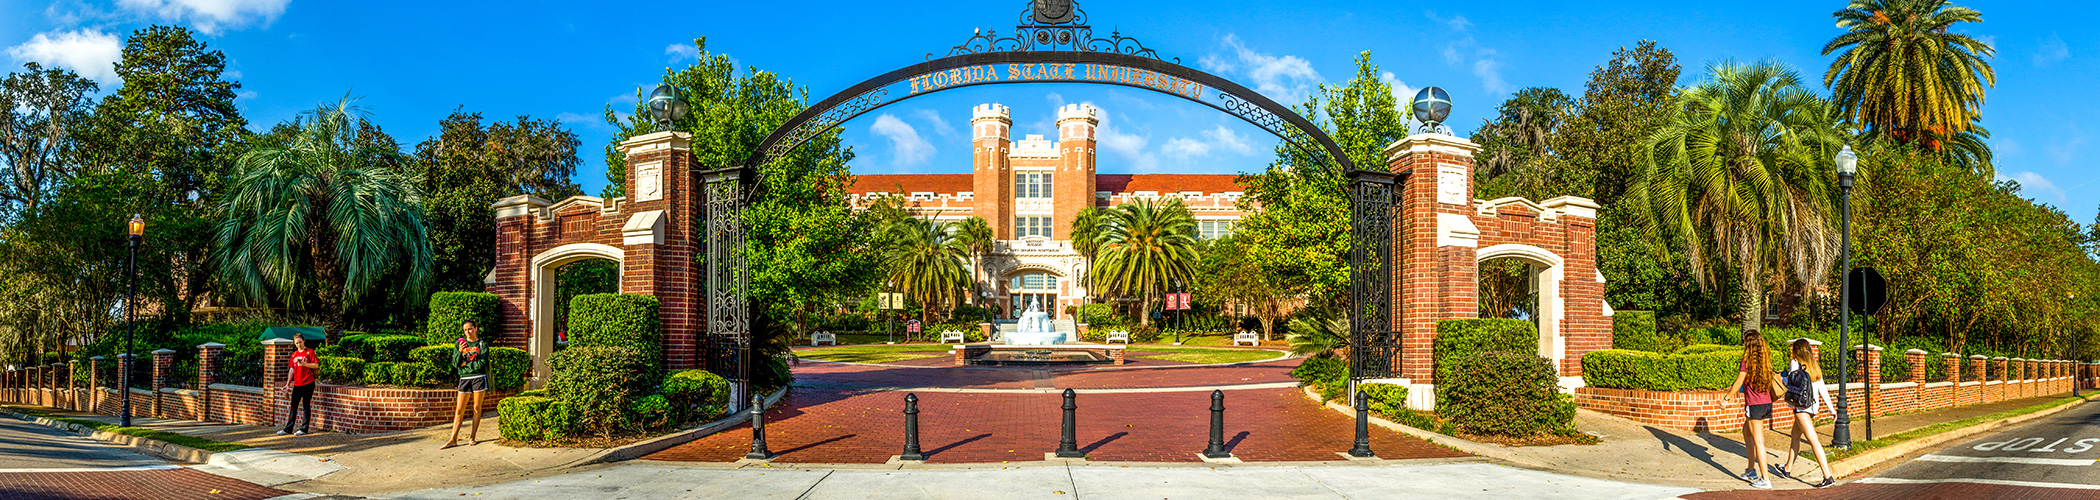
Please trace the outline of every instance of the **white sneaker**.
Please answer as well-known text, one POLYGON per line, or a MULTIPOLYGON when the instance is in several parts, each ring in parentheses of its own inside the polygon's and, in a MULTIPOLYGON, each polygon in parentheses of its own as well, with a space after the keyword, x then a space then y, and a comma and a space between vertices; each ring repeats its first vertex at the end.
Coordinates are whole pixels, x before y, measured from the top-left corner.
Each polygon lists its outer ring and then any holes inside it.
POLYGON ((299 430, 301 431, 297 431, 292 435, 299 436, 303 436, 307 434, 307 430, 299 430))
POLYGON ((1769 481, 1761 477, 1753 480, 1750 484, 1753 487, 1763 489, 1769 489, 1772 487, 1769 481))
POLYGON ((275 433, 277 435, 288 435, 291 433, 285 430, 280 430, 275 433))

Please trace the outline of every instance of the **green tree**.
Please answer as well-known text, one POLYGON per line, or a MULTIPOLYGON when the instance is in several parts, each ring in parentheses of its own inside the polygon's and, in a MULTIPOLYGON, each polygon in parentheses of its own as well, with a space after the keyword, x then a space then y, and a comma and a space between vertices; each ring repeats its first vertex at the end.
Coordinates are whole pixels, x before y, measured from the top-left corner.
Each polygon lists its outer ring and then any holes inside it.
POLYGON ((1764 315, 1764 296, 1774 279, 1792 278, 1802 285, 1822 283, 1836 255, 1831 158, 1845 140, 1832 105, 1801 86, 1793 72, 1775 63, 1744 65, 1724 63, 1709 67, 1709 79, 1686 89, 1667 122, 1643 144, 1649 153, 1643 174, 1628 196, 1638 205, 1647 234, 1663 252, 1683 252, 1702 287, 1711 287, 1723 274, 1714 269, 1733 267, 1740 282, 1740 313, 1743 329, 1759 329, 1764 315))
POLYGON ((301 308, 313 296, 320 312, 343 326, 343 313, 364 298, 385 288, 400 288, 408 297, 421 297, 429 284, 431 257, 420 197, 413 180, 391 166, 399 163, 399 151, 358 143, 358 129, 366 121, 348 98, 301 114, 296 133, 286 143, 262 145, 241 156, 238 175, 221 209, 226 217, 219 223, 215 260, 229 298, 252 303, 271 303, 301 308))
POLYGON ((13 221, 23 212, 34 211, 38 203, 69 174, 65 157, 74 142, 72 129, 89 114, 91 101, 86 97, 98 89, 95 83, 64 69, 46 69, 34 62, 25 63, 23 72, 8 74, 0 83, 0 222, 13 221))
MULTIPOLYGON (((1980 12, 1942 0, 1852 0, 1845 9, 1833 13, 1839 27, 1848 31, 1830 40, 1822 49, 1822 55, 1838 54, 1825 73, 1824 84, 1831 89, 1839 112, 1862 125, 1869 140, 1885 137, 1899 142, 1923 144, 1936 151, 1944 149, 1942 141, 1970 131, 1984 101, 1985 86, 1995 86, 1995 72, 1986 60, 1994 55, 1994 47, 1953 29, 1960 23, 1982 23, 1980 12)), ((1988 163, 1971 165, 1981 177, 1988 178, 1993 174, 1988 163)), ((1973 136, 1965 142, 1979 142, 1973 136)))
MULTIPOLYGON (((1069 237, 1075 252, 1079 254, 1087 269, 1092 269, 1099 249, 1099 240, 1102 224, 1100 210, 1091 205, 1082 209, 1075 217, 1071 226, 1069 237)), ((1084 286, 1091 299, 1100 300, 1102 295, 1094 285, 1091 272, 1086 272, 1081 278, 1085 280, 1084 286)))
MULTIPOLYGON (((973 216, 954 223, 955 237, 971 260, 970 285, 969 289, 975 291, 977 283, 989 283, 993 277, 979 275, 989 272, 984 270, 984 262, 997 243, 996 234, 983 218, 973 216)), ((975 296, 966 298, 973 302, 977 300, 975 296)))
POLYGON ((960 305, 967 296, 971 281, 966 263, 971 243, 964 238, 959 224, 939 222, 927 219, 909 218, 883 228, 884 247, 881 254, 893 290, 919 306, 921 323, 930 326, 946 316, 946 312, 960 305))
POLYGON ((1193 298, 1207 304, 1236 304, 1244 306, 1261 323, 1264 340, 1273 340, 1278 322, 1282 320, 1297 302, 1289 287, 1273 282, 1278 276, 1263 271, 1259 264, 1247 252, 1248 248, 1237 237, 1227 236, 1209 242, 1202 252, 1197 274, 1192 289, 1193 298))
POLYGON ((1092 279, 1106 291, 1140 299, 1140 323, 1149 324, 1153 299, 1164 299, 1164 292, 1172 283, 1192 283, 1196 266, 1199 260, 1195 220, 1179 198, 1170 198, 1164 203, 1156 203, 1151 199, 1141 199, 1104 212, 1097 241, 1099 260, 1091 270, 1092 279))
POLYGON ((1475 196, 1486 200, 1517 195, 1539 201, 1563 195, 1590 197, 1595 175, 1587 166, 1560 161, 1557 149, 1562 126, 1576 109, 1576 102, 1558 89, 1539 87, 1520 89, 1500 106, 1495 120, 1485 120, 1471 138, 1483 148, 1476 156, 1475 196))
POLYGON ((570 178, 579 162, 577 136, 555 120, 537 120, 524 115, 511 122, 499 121, 484 125, 482 114, 456 111, 439 122, 439 133, 417 145, 411 172, 418 178, 431 239, 435 291, 480 291, 495 261, 496 225, 491 206, 502 198, 524 194, 557 201, 582 192, 570 178))

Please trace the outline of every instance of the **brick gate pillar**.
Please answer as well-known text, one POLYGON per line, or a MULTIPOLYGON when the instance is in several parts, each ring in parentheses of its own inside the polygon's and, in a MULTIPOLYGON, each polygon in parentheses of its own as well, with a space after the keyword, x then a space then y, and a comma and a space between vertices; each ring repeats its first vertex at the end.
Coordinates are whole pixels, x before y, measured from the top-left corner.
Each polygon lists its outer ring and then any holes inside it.
POLYGON ((654 295, 661 303, 660 314, 664 336, 664 363, 670 369, 700 368, 699 337, 703 333, 704 303, 700 302, 699 269, 695 269, 695 224, 702 220, 701 205, 703 198, 692 161, 690 134, 671 131, 641 135, 619 144, 627 165, 627 205, 620 210, 630 214, 620 229, 625 256, 621 293, 654 295))
POLYGON ((1438 320, 1477 317, 1477 269, 1475 258, 1480 232, 1471 219, 1473 156, 1481 146, 1463 138, 1439 134, 1414 134, 1384 148, 1391 172, 1405 176, 1396 194, 1394 228, 1393 316, 1401 339, 1401 352, 1397 359, 1399 375, 1416 384, 1433 384, 1433 350, 1436 324, 1438 320))
POLYGON ((196 388, 201 395, 203 411, 197 420, 204 421, 216 421, 212 416, 212 397, 215 395, 210 386, 216 382, 215 374, 219 365, 224 344, 213 342, 197 346, 198 350, 198 368, 196 388))
POLYGON ((163 394, 161 390, 168 385, 168 377, 171 373, 174 351, 167 349, 160 349, 152 352, 154 359, 152 378, 150 386, 152 391, 153 411, 154 416, 165 417, 163 394))

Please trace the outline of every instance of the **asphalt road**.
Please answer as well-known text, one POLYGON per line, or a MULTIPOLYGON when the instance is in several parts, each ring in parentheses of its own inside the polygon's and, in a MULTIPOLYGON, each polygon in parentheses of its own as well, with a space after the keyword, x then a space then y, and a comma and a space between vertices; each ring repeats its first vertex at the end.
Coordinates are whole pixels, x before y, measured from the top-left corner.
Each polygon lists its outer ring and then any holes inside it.
POLYGON ((2007 500, 2087 499, 2100 498, 2100 451, 2100 404, 2083 404, 2051 416, 1925 452, 1877 474, 1831 488, 1816 490, 1769 491, 1741 490, 1690 495, 1685 498, 1709 499, 1736 498, 1922 499, 2007 500))
POLYGON ((97 500, 102 499, 202 499, 227 500, 264 499, 286 494, 280 491, 183 467, 146 455, 110 446, 94 440, 10 417, 0 417, 0 500, 43 499, 97 500))

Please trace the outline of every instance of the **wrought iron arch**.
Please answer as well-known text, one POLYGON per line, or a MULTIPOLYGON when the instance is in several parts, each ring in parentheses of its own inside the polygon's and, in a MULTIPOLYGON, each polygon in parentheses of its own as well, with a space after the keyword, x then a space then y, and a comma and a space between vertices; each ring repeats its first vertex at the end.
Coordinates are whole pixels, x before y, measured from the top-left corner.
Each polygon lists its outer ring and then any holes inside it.
POLYGON ((800 112, 767 135, 743 164, 701 172, 706 212, 706 307, 711 369, 740 381, 747 380, 748 360, 740 356, 749 346, 751 313, 746 293, 748 282, 741 212, 764 187, 760 167, 788 154, 806 142, 868 112, 913 97, 957 88, 1012 83, 1075 83, 1114 85, 1155 91, 1214 108, 1271 133, 1312 159, 1310 167, 1349 177, 1352 212, 1352 348, 1364 356, 1352 356, 1352 370, 1359 377, 1386 376, 1398 347, 1397 333, 1392 331, 1391 280, 1393 211, 1399 175, 1382 170, 1360 170, 1329 135, 1295 111, 1230 80, 1179 64, 1179 58, 1165 59, 1136 40, 1113 31, 1108 38, 1094 37, 1086 12, 1069 0, 1033 0, 1022 11, 1013 36, 1004 37, 982 29, 943 56, 881 74, 835 93, 800 112), (906 83, 909 90, 893 96, 892 88, 906 83))

